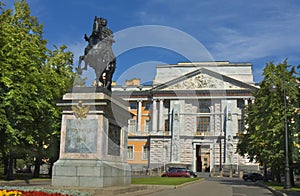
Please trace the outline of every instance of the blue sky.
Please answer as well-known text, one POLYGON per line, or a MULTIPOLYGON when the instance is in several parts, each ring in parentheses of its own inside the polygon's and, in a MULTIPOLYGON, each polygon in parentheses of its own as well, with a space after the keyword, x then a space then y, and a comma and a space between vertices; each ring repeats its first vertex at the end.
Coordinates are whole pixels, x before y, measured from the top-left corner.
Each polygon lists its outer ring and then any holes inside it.
MULTIPOLYGON (((262 81, 262 70, 266 63, 273 61, 277 63, 287 58, 290 65, 298 65, 300 61, 300 0, 211 0, 207 1, 199 0, 174 0, 170 1, 164 0, 132 0, 128 1, 120 0, 105 1, 101 0, 26 0, 30 6, 32 15, 37 16, 40 23, 44 24, 44 37, 48 42, 49 46, 65 44, 75 54, 75 67, 78 57, 83 54, 84 49, 87 44, 83 38, 85 32, 88 36, 91 32, 93 20, 95 16, 106 18, 108 22, 108 27, 114 32, 116 41, 113 47, 117 57, 117 69, 114 75, 114 80, 121 84, 126 79, 137 77, 141 78, 142 82, 150 82, 154 77, 156 64, 173 64, 186 61, 212 61, 249 62, 253 64, 254 82, 262 81)), ((4 0, 8 8, 12 8, 13 0, 4 0)))

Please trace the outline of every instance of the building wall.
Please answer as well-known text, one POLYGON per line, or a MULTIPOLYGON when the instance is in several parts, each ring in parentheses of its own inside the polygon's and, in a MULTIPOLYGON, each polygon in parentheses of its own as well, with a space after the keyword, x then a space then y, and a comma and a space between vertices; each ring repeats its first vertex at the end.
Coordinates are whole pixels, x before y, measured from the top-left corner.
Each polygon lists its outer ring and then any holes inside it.
MULTIPOLYGON (((141 86, 137 93, 133 90, 131 94, 126 93, 129 88, 118 88, 119 95, 129 102, 137 104, 137 109, 130 110, 134 115, 133 119, 136 120, 135 128, 129 132, 128 145, 134 147, 134 160, 127 160, 133 167, 138 168, 146 167, 150 169, 161 168, 164 170, 170 165, 179 164, 185 165, 195 171, 204 171, 205 169, 218 171, 226 166, 251 165, 247 159, 241 157, 235 153, 238 140, 237 134, 239 130, 239 121, 243 120, 243 108, 253 96, 243 87, 238 91, 228 94, 225 88, 221 93, 214 95, 213 89, 208 91, 208 95, 199 95, 195 92, 191 95, 174 94, 173 90, 160 90, 156 93, 149 93, 149 87, 144 92, 141 86), (172 162, 172 137, 173 133, 172 124, 174 117, 172 112, 176 104, 179 105, 179 133, 180 137, 179 141, 180 145, 179 150, 179 162, 172 162), (209 131, 205 132, 197 132, 197 118, 204 116, 208 116, 210 121, 209 126, 209 131), (144 145, 149 145, 149 155, 147 160, 142 159, 142 150, 144 145), (201 107, 208 107, 210 112, 206 113, 200 112, 201 107), (146 127, 146 119, 150 123, 146 127), (148 110, 144 107, 151 105, 148 110), (119 90, 124 89, 124 94, 119 90)), ((228 62, 217 62, 217 67, 213 64, 199 62, 196 67, 188 63, 183 63, 175 65, 158 66, 154 84, 155 85, 167 82, 167 79, 180 77, 185 74, 202 67, 208 68, 244 82, 249 85, 253 85, 252 69, 252 65, 248 63, 242 64, 232 64, 228 62)), ((238 89, 238 84, 230 85, 227 80, 227 87, 238 89)))
POLYGON ((134 100, 129 102, 131 103, 135 103, 137 108, 138 109, 130 109, 130 111, 133 115, 134 114, 133 118, 136 122, 135 126, 135 130, 131 132, 128 133, 131 135, 148 135, 151 128, 150 123, 147 126, 146 121, 151 121, 151 113, 150 115, 151 108, 147 109, 146 110, 146 105, 149 104, 151 104, 152 103, 148 101, 134 100), (139 102, 141 102, 141 108, 139 111, 139 102), (139 114, 140 116, 140 123, 139 121, 139 114))
POLYGON ((128 142, 128 146, 133 146, 134 151, 133 153, 134 159, 128 159, 128 163, 133 164, 148 165, 148 159, 143 159, 143 147, 148 145, 147 140, 143 139, 138 139, 134 140, 129 140, 128 142))

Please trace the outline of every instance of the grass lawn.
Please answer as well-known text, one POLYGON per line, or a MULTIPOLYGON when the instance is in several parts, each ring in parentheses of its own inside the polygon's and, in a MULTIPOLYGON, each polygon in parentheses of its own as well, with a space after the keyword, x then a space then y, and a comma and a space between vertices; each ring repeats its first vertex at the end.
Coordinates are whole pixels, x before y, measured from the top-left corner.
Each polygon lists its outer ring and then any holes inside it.
MULTIPOLYGON (((271 182, 264 182, 264 184, 270 187, 271 187, 276 190, 283 191, 284 189, 284 185, 283 183, 271 182)), ((296 186, 291 188, 290 191, 293 191, 300 192, 300 184, 296 184, 296 186)))
POLYGON ((193 178, 171 177, 158 177, 154 176, 156 177, 137 178, 132 178, 131 184, 139 184, 156 185, 179 185, 188 182, 190 182, 195 181, 200 179, 198 178, 193 178))

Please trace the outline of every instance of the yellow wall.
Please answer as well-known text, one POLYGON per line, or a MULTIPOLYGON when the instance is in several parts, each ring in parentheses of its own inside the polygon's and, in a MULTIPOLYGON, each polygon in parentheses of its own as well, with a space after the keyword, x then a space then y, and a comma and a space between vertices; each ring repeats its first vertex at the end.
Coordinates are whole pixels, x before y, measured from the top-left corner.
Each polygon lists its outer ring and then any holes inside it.
POLYGON ((147 145, 147 141, 128 141, 128 146, 133 146, 134 152, 134 159, 132 160, 128 160, 128 163, 139 164, 147 164, 148 162, 147 158, 146 160, 144 160, 142 159, 143 155, 143 146, 147 145))
MULTIPOLYGON (((142 159, 143 157, 143 146, 147 145, 147 141, 145 139, 144 141, 140 140, 138 141, 128 139, 128 146, 133 146, 134 150, 134 158, 133 160, 129 160, 128 158, 128 163, 137 164, 147 164, 148 162, 147 158, 146 160, 142 159)), ((146 119, 150 120, 150 114, 149 116, 150 110, 145 110, 145 108, 146 102, 143 102, 142 105, 142 109, 141 126, 141 130, 142 134, 145 133, 145 123, 146 119)), ((137 109, 133 109, 135 110, 130 110, 135 116, 132 118, 136 120, 137 120, 137 109)), ((136 134, 131 132, 129 135, 134 135, 136 134)))
MULTIPOLYGON (((150 120, 150 110, 145 110, 145 108, 146 102, 143 102, 142 105, 142 110, 141 125, 141 130, 142 128, 141 132, 144 133, 145 129, 145 122, 146 120, 150 120)), ((133 119, 137 120, 137 109, 133 109, 135 110, 131 110, 129 111, 135 115, 133 118, 133 119)), ((131 132, 130 135, 133 135, 131 132)))

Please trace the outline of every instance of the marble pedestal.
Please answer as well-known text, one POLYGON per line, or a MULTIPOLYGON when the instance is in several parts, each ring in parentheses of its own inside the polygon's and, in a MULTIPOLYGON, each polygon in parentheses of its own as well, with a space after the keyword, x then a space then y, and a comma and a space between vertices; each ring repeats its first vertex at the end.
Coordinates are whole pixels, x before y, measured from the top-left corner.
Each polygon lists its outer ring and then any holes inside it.
POLYGON ((126 154, 127 148, 127 123, 131 116, 126 105, 122 100, 112 96, 110 91, 102 88, 90 87, 76 87, 70 92, 64 95, 63 100, 56 105, 63 107, 61 131, 60 158, 53 166, 52 179, 52 186, 59 186, 88 187, 98 187, 123 186, 131 185, 131 168, 127 162, 127 158, 126 154))

